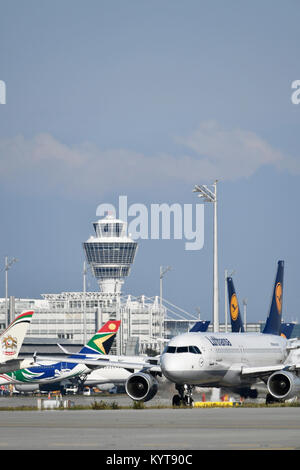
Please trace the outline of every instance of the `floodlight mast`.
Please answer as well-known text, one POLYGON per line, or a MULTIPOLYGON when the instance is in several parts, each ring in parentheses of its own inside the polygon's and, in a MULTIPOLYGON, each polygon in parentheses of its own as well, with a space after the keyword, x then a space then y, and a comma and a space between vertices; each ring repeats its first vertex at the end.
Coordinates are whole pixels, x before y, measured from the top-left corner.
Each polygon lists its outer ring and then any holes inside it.
POLYGON ((84 346, 87 342, 87 328, 86 309, 86 280, 87 270, 86 261, 84 261, 83 266, 83 315, 84 333, 84 346))
POLYGON ((166 273, 172 269, 171 266, 166 267, 160 266, 160 313, 159 330, 160 340, 161 338, 160 347, 160 353, 162 353, 164 345, 162 340, 163 334, 163 324, 164 320, 163 303, 163 278, 166 273))
POLYGON ((8 272, 11 267, 14 263, 18 261, 18 259, 17 258, 13 258, 9 260, 9 259, 6 255, 5 260, 5 268, 4 266, 5 274, 5 302, 6 320, 5 318, 6 328, 7 328, 10 322, 9 320, 9 316, 8 309, 9 311, 8 304, 8 272))
POLYGON ((218 242, 217 211, 217 186, 218 180, 215 180, 214 185, 214 191, 212 191, 205 185, 195 185, 193 192, 200 193, 197 195, 205 201, 203 202, 210 202, 214 203, 214 230, 213 257, 214 261, 213 262, 213 320, 214 332, 219 332, 219 293, 218 270, 218 242))

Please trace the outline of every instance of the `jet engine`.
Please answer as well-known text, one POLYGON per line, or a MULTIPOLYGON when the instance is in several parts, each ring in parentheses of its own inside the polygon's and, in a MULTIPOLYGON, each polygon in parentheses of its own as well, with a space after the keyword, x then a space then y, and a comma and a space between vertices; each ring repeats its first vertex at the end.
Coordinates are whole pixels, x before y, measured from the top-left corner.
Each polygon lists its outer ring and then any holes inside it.
POLYGON ((14 387, 16 391, 21 392, 27 393, 32 392, 39 390, 39 384, 15 384, 14 387))
POLYGON ((282 400, 286 400, 291 398, 295 396, 300 390, 300 378, 294 374, 290 372, 284 371, 279 371, 281 372, 276 372, 272 374, 269 378, 267 383, 267 387, 269 392, 275 399, 282 400))
POLYGON ((127 380, 125 384, 125 388, 126 392, 130 398, 136 401, 143 401, 145 402, 150 400, 156 395, 158 388, 158 383, 152 375, 140 372, 131 375, 127 380))

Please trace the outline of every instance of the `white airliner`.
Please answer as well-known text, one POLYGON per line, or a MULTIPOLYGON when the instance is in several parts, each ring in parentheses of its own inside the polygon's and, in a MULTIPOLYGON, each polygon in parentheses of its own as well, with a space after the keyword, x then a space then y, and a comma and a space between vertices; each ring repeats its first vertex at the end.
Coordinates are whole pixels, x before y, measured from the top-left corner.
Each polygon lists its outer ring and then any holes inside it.
POLYGON ((84 386, 100 386, 104 384, 110 384, 110 389, 115 385, 125 384, 126 380, 133 374, 129 370, 122 368, 112 367, 108 366, 100 369, 93 370, 88 374, 86 376, 84 382, 84 386))
MULTIPOLYGON (((156 373, 161 373, 169 380, 174 383, 178 393, 173 398, 173 405, 187 404, 192 405, 192 391, 195 386, 208 387, 224 387, 242 394, 246 392, 248 396, 256 396, 256 390, 252 388, 255 383, 263 381, 267 384, 268 391, 265 402, 282 401, 291 398, 300 392, 300 346, 299 341, 288 340, 280 335, 281 327, 284 261, 279 261, 273 292, 270 310, 267 320, 265 329, 269 333, 211 333, 191 332, 179 335, 170 340, 169 344, 159 358, 145 358, 141 361, 131 361, 129 357, 123 356, 102 356, 99 360, 92 357, 81 358, 84 363, 99 367, 108 365, 130 369, 139 369, 139 371, 130 375, 127 380, 125 385, 126 393, 135 401, 148 401, 154 397, 158 389, 158 383, 155 377, 156 373)), ((77 354, 76 362, 82 361, 77 354)))
MULTIPOLYGON (((257 333, 201 333, 189 333, 177 336, 170 341, 160 360, 161 369, 165 377, 174 382, 179 393, 173 397, 173 404, 179 404, 183 401, 188 404, 192 404, 192 390, 195 385, 214 387, 226 387, 240 393, 252 387, 258 381, 263 380, 267 385, 268 393, 266 398, 267 402, 279 400, 285 400, 294 396, 300 391, 300 380, 298 373, 300 366, 292 350, 297 349, 297 344, 280 336, 281 328, 283 281, 283 273, 284 265, 283 261, 279 261, 270 310, 266 325, 271 334, 257 333)), ((252 395, 255 396, 255 389, 252 395)))
POLYGON ((191 394, 193 386, 198 385, 202 387, 228 387, 235 390, 241 394, 259 379, 276 371, 281 371, 280 380, 276 388, 276 375, 273 379, 274 389, 276 396, 286 389, 287 385, 283 380, 288 378, 282 370, 284 362, 287 358, 287 340, 279 336, 245 333, 244 334, 232 333, 223 334, 219 333, 201 334, 190 333, 176 337, 171 340, 166 351, 161 358, 161 369, 166 378, 175 383, 179 394, 173 398, 173 404, 178 404, 182 401, 191 404, 191 394))

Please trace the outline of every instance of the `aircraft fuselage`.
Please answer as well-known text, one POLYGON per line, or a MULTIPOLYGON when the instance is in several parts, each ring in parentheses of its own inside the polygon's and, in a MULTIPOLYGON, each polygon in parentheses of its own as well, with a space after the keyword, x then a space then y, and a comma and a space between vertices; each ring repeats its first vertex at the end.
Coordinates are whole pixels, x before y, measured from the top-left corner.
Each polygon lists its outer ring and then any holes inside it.
POLYGON ((171 339, 161 358, 161 368, 165 377, 176 384, 183 384, 220 387, 245 385, 245 383, 251 384, 254 380, 242 378, 241 373, 243 367, 255 367, 283 364, 287 356, 287 339, 280 336, 256 333, 186 333, 171 339))

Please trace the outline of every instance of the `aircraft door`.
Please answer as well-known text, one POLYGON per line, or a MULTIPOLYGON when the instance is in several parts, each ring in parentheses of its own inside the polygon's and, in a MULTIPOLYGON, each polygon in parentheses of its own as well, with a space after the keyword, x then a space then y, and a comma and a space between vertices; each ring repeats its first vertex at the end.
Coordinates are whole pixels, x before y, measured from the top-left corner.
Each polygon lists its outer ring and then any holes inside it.
POLYGON ((201 354, 199 356, 199 366, 202 367, 203 367, 204 363, 205 349, 206 348, 201 347, 201 354))
POLYGON ((240 361, 242 364, 246 364, 248 362, 247 359, 244 347, 245 346, 241 345, 239 346, 240 352, 240 361))

